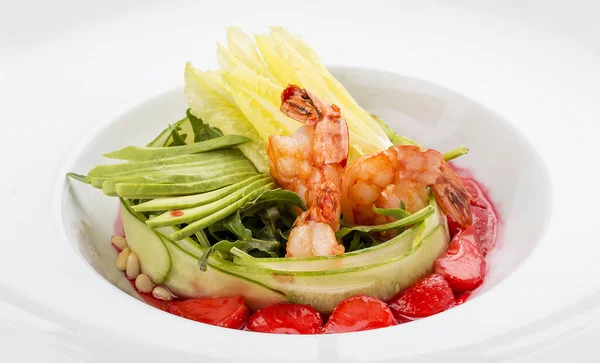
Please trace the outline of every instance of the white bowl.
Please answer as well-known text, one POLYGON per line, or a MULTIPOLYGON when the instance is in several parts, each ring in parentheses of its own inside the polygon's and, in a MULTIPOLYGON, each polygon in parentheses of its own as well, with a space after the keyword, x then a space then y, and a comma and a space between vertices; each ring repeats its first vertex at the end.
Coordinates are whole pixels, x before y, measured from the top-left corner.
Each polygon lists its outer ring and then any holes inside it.
MULTIPOLYGON (((480 182, 489 189, 492 200, 498 209, 501 222, 499 229, 500 237, 490 259, 489 273, 480 293, 489 289, 511 273, 529 254, 546 227, 551 209, 551 195, 548 175, 537 153, 523 137, 498 115, 450 91, 425 82, 389 73, 356 68, 330 67, 332 72, 366 110, 379 116, 398 132, 414 139, 429 147, 444 151, 463 145, 470 147, 470 153, 458 159, 455 164, 469 169, 480 182)), ((100 191, 82 183, 65 179, 65 193, 62 199, 62 213, 66 231, 72 246, 99 274, 124 291, 134 296, 139 296, 115 266, 116 252, 110 243, 119 200, 106 196, 100 191)), ((183 90, 177 89, 143 103, 97 132, 73 154, 75 160, 64 168, 84 174, 95 165, 114 162, 101 156, 105 153, 131 144, 146 145, 169 124, 184 117, 187 107, 183 90)), ((393 329, 411 329, 408 325, 393 329)))
MULTIPOLYGON (((529 355, 536 351, 551 360, 560 357, 581 361, 594 357, 593 344, 600 335, 600 282, 599 245, 594 242, 600 192, 594 185, 599 173, 593 161, 599 153, 597 91, 600 78, 597 37, 594 33, 596 6, 548 4, 544 2, 453 2, 451 8, 427 2, 364 3, 360 8, 326 2, 291 8, 274 1, 257 11, 255 2, 202 2, 151 4, 144 2, 88 4, 58 0, 49 5, 39 3, 34 13, 29 2, 10 4, 15 13, 2 12, 0 25, 7 37, 0 37, 3 52, 0 91, 3 101, 3 171, 2 253, 0 257, 0 331, 4 355, 16 361, 179 361, 254 362, 307 361, 496 361, 521 358, 522 362, 540 361, 529 355), (435 107, 421 117, 384 91, 371 98, 363 89, 354 92, 363 105, 396 126, 407 125, 410 129, 400 131, 442 151, 467 141, 472 152, 457 162, 470 167, 489 188, 504 220, 504 232, 484 289, 473 301, 433 317, 397 327, 335 336, 290 336, 255 334, 212 327, 165 314, 126 294, 106 279, 118 284, 120 276, 110 273, 108 239, 116 202, 82 185, 65 193, 65 171, 83 171, 100 159, 100 152, 131 143, 144 144, 170 120, 178 119, 186 107, 181 93, 183 65, 189 59, 201 68, 215 68, 214 45, 226 25, 236 24, 252 32, 272 23, 284 23, 314 46, 325 62, 394 71, 447 87, 501 114, 504 120, 483 109, 445 91, 403 78, 404 91, 426 90, 424 94, 450 100, 443 114, 470 121, 480 131, 457 130, 463 123, 448 118, 448 125, 419 123, 393 111, 404 108, 414 119, 435 120, 435 107), (143 134, 131 127, 142 121, 130 114, 117 118, 144 102, 157 108, 148 117, 143 134), (82 246, 75 234, 83 215, 88 217, 81 234, 90 238, 82 246), (87 256, 96 242, 105 249, 87 256), (495 142, 505 137, 515 145, 495 142), (92 269, 87 259, 100 262, 92 269)), ((361 81, 371 85, 390 84, 392 76, 355 76, 362 71, 336 68, 341 79, 354 90, 361 81)))

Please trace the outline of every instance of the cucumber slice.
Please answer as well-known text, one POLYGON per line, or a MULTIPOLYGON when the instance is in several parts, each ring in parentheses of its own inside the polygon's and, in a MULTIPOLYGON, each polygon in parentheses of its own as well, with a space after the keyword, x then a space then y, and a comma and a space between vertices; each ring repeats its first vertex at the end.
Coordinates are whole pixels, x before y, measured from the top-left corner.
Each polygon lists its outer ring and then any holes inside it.
POLYGON ((165 281, 170 272, 172 267, 172 263, 169 252, 162 238, 158 235, 141 221, 129 210, 125 204, 121 203, 121 212, 123 224, 128 243, 131 251, 136 253, 139 258, 142 273, 148 275, 155 283, 160 284, 165 281))
POLYGON ((210 192, 199 194, 186 196, 158 198, 133 206, 132 209, 137 212, 161 211, 168 210, 190 208, 209 203, 220 199, 246 186, 259 179, 264 178, 264 175, 257 175, 241 182, 222 188, 210 192))
POLYGON ((339 255, 327 256, 320 256, 305 258, 290 257, 282 258, 256 258, 238 250, 232 250, 234 256, 234 263, 239 265, 281 271, 324 271, 363 266, 390 259, 396 256, 399 256, 408 251, 412 248, 413 240, 424 228, 422 223, 405 231, 401 234, 381 244, 364 249, 339 255))
POLYGON ((420 279, 432 272, 434 262, 446 249, 448 245, 447 231, 443 225, 439 225, 415 247, 401 256, 380 263, 363 266, 324 271, 280 271, 237 265, 231 262, 212 256, 209 260, 209 265, 260 283, 274 290, 283 292, 294 303, 309 304, 323 313, 330 313, 339 302, 355 294, 365 294, 373 296, 385 301, 414 284, 420 279))
POLYGON ((236 295, 242 295, 250 309, 254 311, 278 303, 287 301, 285 295, 276 292, 260 284, 209 266, 203 273, 198 267, 198 258, 182 249, 172 241, 166 239, 166 244, 173 261, 173 267, 168 278, 163 284, 172 292, 178 296, 188 298, 211 297, 222 297, 236 295))
MULTIPOLYGON (((204 253, 205 249, 196 242, 189 237, 177 241, 173 241, 176 245, 185 251, 199 259, 204 253)), ((180 230, 177 226, 166 226, 164 227, 154 228, 154 230, 160 234, 163 239, 170 240, 168 236, 180 230)))
MULTIPOLYGON (((287 301, 285 295, 274 291, 260 284, 238 276, 233 275, 210 266, 203 272, 199 270, 198 265, 199 257, 206 251, 192 240, 188 238, 176 242, 155 233, 141 220, 142 216, 135 215, 131 212, 127 201, 121 200, 123 223, 130 247, 139 257, 143 272, 158 270, 157 266, 161 265, 162 259, 157 257, 169 257, 169 269, 164 277, 158 280, 151 276, 156 283, 164 285, 177 296, 186 298, 209 297, 219 297, 235 295, 242 295, 253 311, 278 303, 287 301)), ((163 227, 158 230, 161 234, 170 234, 177 231, 177 227, 163 227)))
POLYGON ((157 159, 204 152, 233 147, 251 141, 251 140, 245 137, 237 135, 228 135, 187 145, 168 147, 150 147, 130 146, 111 152, 104 154, 105 157, 116 159, 138 161, 154 160, 157 159))

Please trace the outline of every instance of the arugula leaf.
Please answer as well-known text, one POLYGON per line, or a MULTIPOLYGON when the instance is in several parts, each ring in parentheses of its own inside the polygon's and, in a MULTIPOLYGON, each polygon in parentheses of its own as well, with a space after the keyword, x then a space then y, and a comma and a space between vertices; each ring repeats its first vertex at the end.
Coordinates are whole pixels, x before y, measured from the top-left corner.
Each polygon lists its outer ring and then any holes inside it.
POLYGON ((223 227, 224 227, 235 235, 241 240, 246 241, 250 240, 252 237, 252 233, 249 229, 245 228, 241 220, 239 209, 237 212, 226 218, 223 222, 223 227))
POLYGON ((307 210, 306 206, 298 194, 297 193, 279 188, 277 189, 267 190, 254 200, 248 202, 239 209, 243 216, 249 216, 253 215, 260 210, 277 204, 292 205, 299 207, 303 210, 307 210))
POLYGON ((220 241, 225 238, 222 236, 217 233, 224 232, 228 232, 229 230, 223 226, 223 220, 222 220, 209 225, 207 229, 210 236, 216 240, 220 241))
POLYGON ((347 251, 348 252, 359 250, 362 244, 361 241, 361 234, 358 232, 354 232, 353 235, 353 237, 349 247, 347 251))
POLYGON ((361 226, 359 225, 351 226, 347 226, 340 229, 336 234, 336 238, 341 238, 347 235, 353 231, 368 232, 383 231, 411 225, 421 221, 426 218, 433 214, 435 210, 433 206, 430 205, 423 208, 417 212, 407 217, 402 218, 390 223, 378 225, 361 226))
POLYGON ((170 125, 168 126, 171 131, 171 136, 173 140, 168 146, 170 147, 173 146, 177 146, 186 145, 185 138, 186 140, 187 134, 184 134, 180 135, 179 132, 183 129, 179 126, 175 125, 176 126, 168 124, 170 125))
POLYGON ((191 113, 191 109, 187 109, 186 114, 189 120, 191 125, 194 132, 194 142, 204 141, 209 139, 218 137, 223 136, 222 132, 216 129, 204 124, 204 122, 199 118, 195 116, 191 113))
POLYGON ((278 257, 278 253, 280 246, 280 242, 273 240, 270 241, 253 238, 246 241, 239 240, 234 242, 224 240, 217 243, 212 247, 215 251, 218 251, 228 258, 232 258, 231 249, 236 248, 258 258, 261 255, 267 255, 270 257, 278 257))
POLYGON ((403 202, 401 202, 401 204, 400 208, 378 208, 374 204, 372 208, 375 213, 386 216, 390 216, 395 218, 397 219, 401 219, 407 217, 411 215, 411 213, 407 211, 403 202))

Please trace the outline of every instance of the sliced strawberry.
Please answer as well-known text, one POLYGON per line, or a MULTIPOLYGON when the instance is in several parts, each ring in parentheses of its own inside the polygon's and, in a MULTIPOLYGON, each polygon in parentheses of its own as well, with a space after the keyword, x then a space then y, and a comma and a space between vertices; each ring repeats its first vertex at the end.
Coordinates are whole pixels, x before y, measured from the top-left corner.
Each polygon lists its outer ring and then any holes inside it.
POLYGON ((433 315, 443 311, 455 305, 455 300, 454 295, 450 286, 443 276, 434 273, 418 282, 410 288, 400 293, 390 300, 389 307, 398 321, 404 322, 433 315))
POLYGON ((227 328, 240 329, 245 325, 249 313, 249 309, 242 296, 230 296, 232 297, 210 298, 201 298, 175 301, 171 301, 166 307, 166 311, 172 314, 200 322, 227 328))
POLYGON ((497 235, 497 224, 498 222, 496 214, 492 208, 484 209, 477 207, 472 207, 473 225, 476 237, 481 247, 484 257, 489 252, 494 245, 497 235))
POLYGON ((440 274, 445 278, 456 293, 460 293, 474 289, 482 283, 485 276, 486 266, 486 261, 476 240, 474 227, 471 226, 460 232, 454 237, 445 253, 435 261, 434 268, 434 272, 440 274))
POLYGON ((478 207, 484 209, 491 208, 491 205, 480 187, 473 179, 466 177, 461 177, 462 181, 472 198, 470 202, 471 206, 478 207))
POLYGON ((449 228, 450 238, 452 238, 459 232, 464 228, 449 214, 447 216, 448 230, 449 228))
POLYGON ((298 304, 280 303, 262 309, 250 316, 247 327, 249 330, 257 332, 287 334, 316 334, 320 333, 323 326, 323 321, 319 312, 310 306, 298 304))
POLYGON ((365 295, 357 295, 346 299, 341 302, 335 307, 322 332, 326 334, 362 331, 396 325, 396 322, 392 313, 387 305, 379 299, 365 295))

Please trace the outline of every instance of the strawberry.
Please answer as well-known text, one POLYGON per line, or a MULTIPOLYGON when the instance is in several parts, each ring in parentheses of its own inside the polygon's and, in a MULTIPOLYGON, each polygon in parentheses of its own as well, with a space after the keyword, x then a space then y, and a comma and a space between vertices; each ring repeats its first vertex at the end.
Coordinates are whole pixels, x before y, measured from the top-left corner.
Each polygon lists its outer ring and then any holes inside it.
POLYGON ((462 181, 472 198, 470 202, 471 206, 478 207, 484 209, 491 209, 491 205, 487 199, 485 195, 478 184, 473 179, 466 177, 461 177, 462 181))
POLYGON ((262 309, 250 316, 247 327, 249 330, 257 332, 287 334, 316 334, 320 333, 323 325, 323 321, 319 312, 310 306, 306 305, 285 303, 280 303, 262 309))
POLYGON ((448 228, 450 236, 450 238, 452 238, 464 228, 449 214, 445 217, 447 218, 448 228))
POLYGON ((444 277, 456 293, 462 293, 473 289, 480 285, 484 279, 486 268, 486 262, 481 250, 476 240, 474 227, 472 226, 458 233, 452 240, 446 252, 434 262, 434 272, 439 274, 444 277))
POLYGON ((387 305, 379 299, 365 295, 355 295, 340 302, 335 308, 323 329, 323 333, 328 334, 360 331, 373 329, 396 325, 396 322, 392 313, 387 305))
POLYGON ((229 328, 240 329, 245 325, 249 313, 249 309, 242 296, 237 296, 214 298, 200 298, 176 301, 171 301, 166 307, 166 311, 172 314, 180 316, 184 318, 212 325, 229 328))
POLYGON ((492 208, 484 209, 477 207, 472 207, 473 225, 475 231, 475 235, 481 247, 483 255, 485 256, 493 246, 495 242, 497 233, 497 217, 492 208))
POLYGON ((455 300, 454 295, 450 286, 443 276, 435 273, 417 282, 417 283, 410 288, 400 293, 390 300, 389 307, 398 321, 404 322, 433 315, 443 311, 455 305, 455 300))

